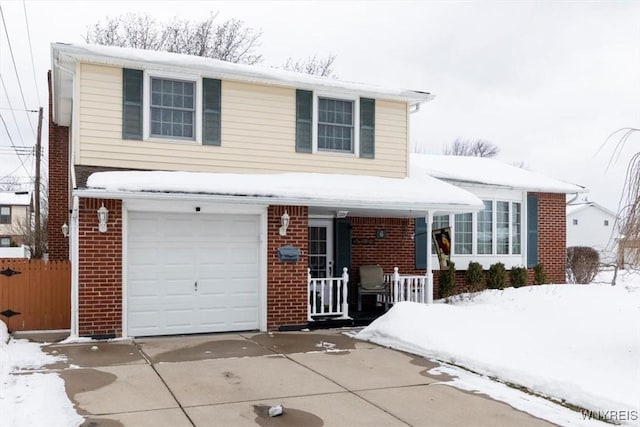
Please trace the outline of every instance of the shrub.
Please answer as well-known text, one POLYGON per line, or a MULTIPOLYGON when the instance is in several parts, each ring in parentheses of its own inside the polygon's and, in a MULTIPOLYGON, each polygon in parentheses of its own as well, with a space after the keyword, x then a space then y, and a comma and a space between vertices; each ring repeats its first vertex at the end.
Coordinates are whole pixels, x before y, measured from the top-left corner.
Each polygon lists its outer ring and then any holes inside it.
POLYGON ((441 269, 439 272, 439 283, 438 281, 440 297, 443 298, 449 297, 455 293, 455 265, 454 261, 449 263, 449 268, 444 270, 441 269))
POLYGON ((476 262, 469 262, 468 268, 465 275, 465 281, 467 288, 468 292, 476 292, 481 290, 483 286, 485 279, 484 272, 480 263, 476 262))
POLYGON ((599 255, 598 251, 591 247, 577 246, 567 248, 567 258, 566 262, 567 278, 570 283, 588 284, 592 281, 598 272, 599 268, 599 255))
POLYGON ((526 284, 527 280, 527 269, 524 267, 513 267, 510 271, 509 275, 510 279, 510 283, 513 287, 517 288, 522 286, 526 284))
POLYGON ((537 285, 541 285, 546 283, 546 274, 544 269, 544 265, 540 263, 538 263, 533 267, 534 273, 534 284, 537 285))
POLYGON ((500 262, 491 265, 488 271, 487 280, 487 287, 491 289, 504 289, 506 280, 505 281, 506 272, 504 264, 500 262))

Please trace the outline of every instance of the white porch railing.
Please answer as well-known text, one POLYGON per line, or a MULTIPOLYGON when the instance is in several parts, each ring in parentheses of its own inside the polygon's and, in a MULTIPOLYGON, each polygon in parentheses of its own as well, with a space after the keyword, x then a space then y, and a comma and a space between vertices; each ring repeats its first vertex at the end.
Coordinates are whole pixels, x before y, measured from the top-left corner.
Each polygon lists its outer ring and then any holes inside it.
POLYGON ((427 280, 427 276, 421 275, 400 275, 398 267, 394 267, 394 272, 389 274, 385 274, 385 282, 390 287, 389 299, 388 303, 393 304, 397 302, 408 301, 422 303, 432 303, 432 284, 427 280))
POLYGON ((349 280, 348 269, 344 267, 342 276, 337 278, 311 278, 310 268, 308 271, 308 320, 311 321, 318 317, 335 316, 340 319, 348 319, 348 305, 347 301, 348 293, 348 284, 349 280))

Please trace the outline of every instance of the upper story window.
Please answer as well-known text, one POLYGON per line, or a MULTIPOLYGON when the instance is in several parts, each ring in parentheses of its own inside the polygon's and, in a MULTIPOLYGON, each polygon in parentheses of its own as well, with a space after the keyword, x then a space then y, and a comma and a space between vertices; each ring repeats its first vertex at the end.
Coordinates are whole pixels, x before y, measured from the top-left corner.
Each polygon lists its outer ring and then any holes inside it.
POLYGON ((358 98, 323 96, 307 90, 296 90, 296 120, 295 151, 301 153, 331 152, 351 154, 361 158, 375 158, 375 100, 367 98, 358 98))
POLYGON ((604 220, 604 225, 605 227, 609 226, 609 222, 608 220, 604 220))
POLYGON ((0 209, 0 224, 11 224, 11 207, 9 206, 1 206, 0 209))
POLYGON ((573 219, 572 222, 573 225, 578 225, 578 219, 573 219))
POLYGON ((216 79, 202 78, 196 76, 183 78, 169 75, 165 73, 152 73, 131 69, 123 69, 123 102, 122 135, 123 139, 146 140, 153 138, 180 141, 194 141, 203 145, 221 145, 221 81, 216 79))
POLYGON ((195 101, 195 82, 155 78, 151 78, 150 126, 150 136, 155 137, 186 139, 195 140, 194 121, 196 108, 195 101))
POLYGON ((354 102, 352 101, 324 98, 318 98, 318 120, 317 143, 318 150, 329 151, 336 151, 354 153, 354 102))

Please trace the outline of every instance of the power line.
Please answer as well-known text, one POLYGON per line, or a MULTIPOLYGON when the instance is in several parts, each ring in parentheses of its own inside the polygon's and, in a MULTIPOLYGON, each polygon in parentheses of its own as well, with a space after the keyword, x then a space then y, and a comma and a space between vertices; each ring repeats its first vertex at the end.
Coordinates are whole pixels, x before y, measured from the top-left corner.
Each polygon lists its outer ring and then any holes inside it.
MULTIPOLYGON (((23 147, 24 146, 26 145, 24 141, 23 137, 20 131, 20 127, 17 120, 16 115, 15 117, 15 112, 11 104, 10 98, 3 77, 2 79, 2 75, 0 72, 0 83, 1 83, 6 95, 8 104, 9 104, 9 110, 10 110, 15 123, 16 123, 16 127, 23 147)), ((7 133, 8 135, 8 131, 7 129, 7 133)))
POLYGON ((33 76, 35 85, 38 102, 38 105, 42 105, 40 98, 39 86, 38 86, 36 74, 35 65, 33 54, 31 39, 26 7, 26 2, 27 1, 23 0, 23 8, 27 34, 28 38, 29 48, 31 60, 33 76))
MULTIPOLYGON (((11 144, 14 149, 16 149, 16 147, 10 134, 7 126, 3 116, 0 113, 0 120, 1 120, 3 124, 8 137, 11 144)), ((27 174, 27 175, 31 176, 30 173, 25 166, 23 161, 19 155, 17 155, 19 161, 27 174)))
MULTIPOLYGON (((0 16, 2 20, 6 36, 10 54, 12 60, 13 66, 16 76, 18 85, 21 95, 25 110, 28 109, 20 79, 15 60, 15 57, 12 48, 7 27, 1 5, 0 6, 0 16)), ((33 124, 29 115, 27 116, 34 138, 36 137, 35 129, 33 124)))

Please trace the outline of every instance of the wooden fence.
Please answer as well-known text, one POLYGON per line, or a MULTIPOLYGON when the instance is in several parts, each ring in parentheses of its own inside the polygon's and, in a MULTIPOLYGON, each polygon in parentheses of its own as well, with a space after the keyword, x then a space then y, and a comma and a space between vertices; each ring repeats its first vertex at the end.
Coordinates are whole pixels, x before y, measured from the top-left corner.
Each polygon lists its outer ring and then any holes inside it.
POLYGON ((52 261, 8 259, 0 259, 0 318, 7 326, 10 331, 70 329, 70 316, 71 266, 69 261, 52 261))

